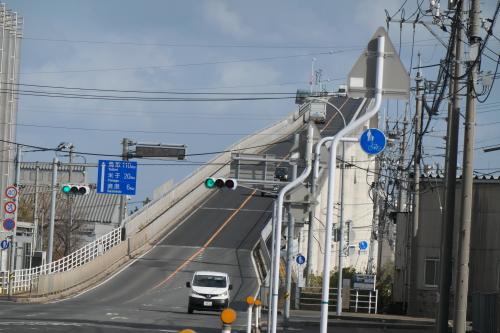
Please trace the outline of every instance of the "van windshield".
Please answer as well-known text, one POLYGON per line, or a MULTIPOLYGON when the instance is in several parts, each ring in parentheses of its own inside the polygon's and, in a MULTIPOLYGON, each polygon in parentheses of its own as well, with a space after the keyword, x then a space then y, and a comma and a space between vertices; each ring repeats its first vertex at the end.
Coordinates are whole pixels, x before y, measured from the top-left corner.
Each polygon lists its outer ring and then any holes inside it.
POLYGON ((193 286, 205 287, 220 288, 225 288, 226 286, 226 277, 222 276, 199 275, 195 275, 193 282, 193 286))

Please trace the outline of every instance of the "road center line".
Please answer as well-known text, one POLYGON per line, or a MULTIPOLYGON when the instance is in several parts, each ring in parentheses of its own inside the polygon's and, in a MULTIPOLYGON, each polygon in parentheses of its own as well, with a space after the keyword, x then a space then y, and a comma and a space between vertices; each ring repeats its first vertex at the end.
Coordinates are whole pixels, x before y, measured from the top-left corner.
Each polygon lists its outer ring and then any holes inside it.
POLYGON ((205 243, 203 246, 190 257, 166 278, 151 289, 154 290, 160 287, 166 283, 170 280, 179 272, 184 268, 206 249, 220 233, 225 227, 236 215, 250 200, 256 192, 254 189, 253 191, 241 204, 224 222, 214 233, 205 243))

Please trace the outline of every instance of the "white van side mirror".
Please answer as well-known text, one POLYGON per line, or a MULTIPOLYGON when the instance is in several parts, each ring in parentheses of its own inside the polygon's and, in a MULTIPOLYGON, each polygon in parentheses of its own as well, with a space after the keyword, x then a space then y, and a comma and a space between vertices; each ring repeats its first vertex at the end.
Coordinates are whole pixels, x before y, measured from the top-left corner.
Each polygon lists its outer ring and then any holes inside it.
POLYGON ((188 280, 188 282, 186 282, 186 286, 187 288, 191 288, 191 284, 188 280))

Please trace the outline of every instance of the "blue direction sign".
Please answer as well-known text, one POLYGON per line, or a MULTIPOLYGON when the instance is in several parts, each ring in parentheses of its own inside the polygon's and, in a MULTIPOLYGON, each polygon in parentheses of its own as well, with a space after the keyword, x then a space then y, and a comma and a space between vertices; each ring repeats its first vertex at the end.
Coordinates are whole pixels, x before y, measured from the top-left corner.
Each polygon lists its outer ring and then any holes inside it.
POLYGON ((368 248, 368 244, 367 241, 360 241, 358 245, 360 250, 366 250, 368 248))
POLYGON ((362 134, 359 141, 362 149, 367 153, 371 155, 375 155, 381 152, 385 149, 386 143, 387 142, 385 134, 377 128, 370 128, 365 131, 362 134))
POLYGON ((97 193, 128 195, 135 195, 136 191, 137 162, 130 161, 108 160, 99 160, 98 169, 97 189, 97 193))
POLYGON ((9 248, 9 241, 7 240, 2 240, 0 243, 0 247, 1 249, 5 249, 9 248))
POLYGON ((305 256, 301 255, 303 254, 298 254, 296 258, 296 260, 297 264, 301 265, 305 263, 306 259, 305 256))

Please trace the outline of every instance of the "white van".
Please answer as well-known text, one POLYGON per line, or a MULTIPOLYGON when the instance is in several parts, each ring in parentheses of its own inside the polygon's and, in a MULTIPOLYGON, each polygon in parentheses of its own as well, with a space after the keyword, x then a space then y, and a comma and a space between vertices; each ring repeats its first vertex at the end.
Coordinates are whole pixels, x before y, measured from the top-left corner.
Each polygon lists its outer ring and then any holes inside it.
POLYGON ((194 310, 221 310, 228 307, 230 298, 229 291, 232 290, 228 274, 219 272, 205 271, 198 271, 195 272, 191 281, 186 282, 186 287, 190 289, 188 308, 188 313, 192 314, 194 310))
POLYGON ((318 123, 322 124, 325 123, 326 119, 326 103, 320 102, 311 102, 309 108, 310 106, 310 115, 309 113, 310 120, 315 121, 313 122, 318 123))

